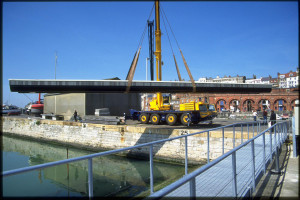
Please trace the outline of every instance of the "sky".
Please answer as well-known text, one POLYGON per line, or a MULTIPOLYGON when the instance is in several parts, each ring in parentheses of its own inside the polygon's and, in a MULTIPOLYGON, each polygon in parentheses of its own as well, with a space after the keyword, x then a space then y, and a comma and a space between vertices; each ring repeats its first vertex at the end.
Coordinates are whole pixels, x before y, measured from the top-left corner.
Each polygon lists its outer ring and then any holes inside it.
MULTIPOLYGON (((10 91, 8 79, 56 79, 97 80, 118 77, 122 80, 125 79, 149 18, 154 2, 130 1, 126 2, 118 1, 100 1, 98 2, 3 2, 2 12, 3 22, 2 31, 3 35, 2 42, 3 62, 2 66, 3 76, 2 82, 3 102, 23 107, 29 102, 38 100, 38 94, 22 94, 10 91), (55 71, 55 55, 57 55, 56 66, 55 71)), ((161 20, 162 42, 162 81, 173 81, 178 79, 171 49, 167 35, 169 34, 171 44, 183 79, 189 80, 176 41, 177 40, 193 76, 196 81, 201 77, 246 76, 246 78, 271 76, 276 78, 278 73, 285 73, 296 70, 299 65, 299 40, 298 1, 211 1, 162 1, 161 6, 176 38, 175 40, 166 21, 167 30, 161 20)), ((146 80, 146 59, 149 55, 148 36, 146 31, 134 78, 134 80, 146 80)), ((154 20, 154 12, 149 19, 154 20)))

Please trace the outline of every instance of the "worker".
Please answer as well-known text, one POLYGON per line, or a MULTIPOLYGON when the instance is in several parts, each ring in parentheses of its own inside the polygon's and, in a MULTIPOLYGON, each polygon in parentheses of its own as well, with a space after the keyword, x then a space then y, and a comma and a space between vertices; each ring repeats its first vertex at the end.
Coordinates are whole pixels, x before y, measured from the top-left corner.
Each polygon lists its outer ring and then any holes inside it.
POLYGON ((74 119, 76 123, 77 121, 77 111, 75 109, 73 116, 74 114, 74 119))
POLYGON ((267 116, 268 114, 266 110, 264 108, 263 113, 263 124, 267 124, 267 116))
POLYGON ((254 121, 256 121, 257 116, 257 112, 254 110, 252 110, 253 114, 254 121))
MULTIPOLYGON (((276 122, 276 115, 273 109, 271 112, 270 118, 271 126, 273 126, 276 122)), ((272 130, 273 132, 273 129, 272 130)))

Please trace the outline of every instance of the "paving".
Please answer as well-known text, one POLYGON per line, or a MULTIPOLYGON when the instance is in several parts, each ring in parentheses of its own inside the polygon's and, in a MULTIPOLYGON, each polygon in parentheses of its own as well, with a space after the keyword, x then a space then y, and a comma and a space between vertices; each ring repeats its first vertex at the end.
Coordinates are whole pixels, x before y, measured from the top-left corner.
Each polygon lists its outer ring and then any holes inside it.
MULTIPOLYGON (((253 165, 251 151, 251 144, 249 144, 240 149, 236 153, 236 190, 234 188, 234 183, 232 173, 233 173, 232 162, 232 156, 229 156, 223 160, 207 170, 202 173, 196 177, 196 197, 231 197, 235 196, 235 191, 238 197, 243 197, 248 195, 249 189, 252 185, 253 171, 253 165)), ((263 171, 263 166, 264 161, 263 150, 263 137, 260 137, 255 140, 254 144, 255 154, 255 175, 256 179, 262 175, 263 171)), ((186 183, 177 189, 167 195, 167 197, 190 197, 189 183, 186 183)), ((271 155, 269 135, 266 133, 265 153, 265 157, 266 161, 270 160, 271 155)), ((272 133, 272 152, 275 153, 275 137, 272 133)), ((277 143, 279 138, 277 137, 277 143)))
POLYGON ((286 199, 299 199, 299 157, 293 157, 293 152, 291 143, 286 145, 283 145, 282 150, 280 154, 279 160, 279 164, 281 173, 277 174, 278 173, 272 173, 272 169, 275 169, 275 162, 272 162, 267 169, 267 173, 263 176, 258 184, 255 193, 252 195, 257 199, 281 198, 286 199))

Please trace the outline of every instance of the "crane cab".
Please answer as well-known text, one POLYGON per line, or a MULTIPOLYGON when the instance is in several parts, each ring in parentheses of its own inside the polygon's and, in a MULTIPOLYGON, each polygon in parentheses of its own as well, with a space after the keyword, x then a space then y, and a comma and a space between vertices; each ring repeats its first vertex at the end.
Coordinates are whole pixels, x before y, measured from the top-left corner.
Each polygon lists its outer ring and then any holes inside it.
POLYGON ((171 98, 171 94, 163 94, 163 96, 160 92, 160 95, 158 95, 152 99, 153 100, 149 103, 150 105, 150 110, 153 111, 162 111, 171 110, 171 106, 170 104, 171 98))

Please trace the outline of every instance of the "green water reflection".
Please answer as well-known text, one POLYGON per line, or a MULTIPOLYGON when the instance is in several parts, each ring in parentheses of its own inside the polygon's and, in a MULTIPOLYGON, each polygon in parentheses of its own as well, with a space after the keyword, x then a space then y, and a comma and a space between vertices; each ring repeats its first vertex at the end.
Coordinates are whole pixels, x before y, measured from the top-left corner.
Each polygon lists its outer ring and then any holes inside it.
MULTIPOLYGON (((38 170, 18 175, 3 178, 3 196, 88 196, 88 162, 85 160, 77 162, 48 168, 42 170, 38 170)), ((130 159, 123 157, 112 155, 93 159, 94 196, 119 196, 132 197, 143 194, 143 196, 149 194, 149 161, 142 160, 130 159)), ((36 142, 18 138, 3 136, 2 154, 3 158, 3 171, 55 161, 90 154, 94 152, 56 145, 36 142)), ((184 175, 184 166, 154 162, 154 182, 156 190, 171 181, 178 179, 184 175)))

